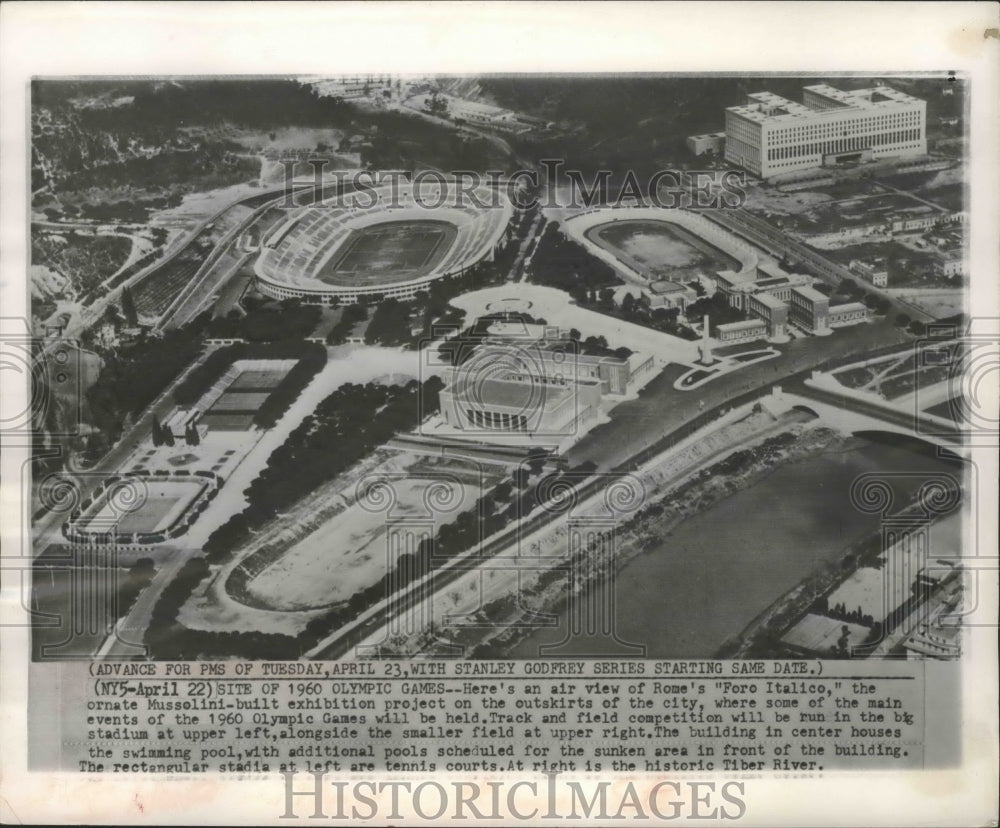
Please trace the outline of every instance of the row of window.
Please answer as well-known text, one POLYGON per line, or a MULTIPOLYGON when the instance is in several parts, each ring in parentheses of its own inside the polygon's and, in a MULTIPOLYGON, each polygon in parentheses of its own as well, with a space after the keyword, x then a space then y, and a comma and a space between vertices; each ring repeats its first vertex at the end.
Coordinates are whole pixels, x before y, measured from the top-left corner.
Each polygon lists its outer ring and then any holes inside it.
POLYGON ((523 432, 528 430, 528 424, 526 415, 475 409, 466 409, 466 416, 468 421, 477 427, 501 431, 519 431, 523 432))
POLYGON ((749 145, 754 146, 759 145, 760 128, 758 124, 751 125, 741 118, 727 113, 726 126, 727 141, 735 139, 743 141, 749 145))
POLYGON ((822 139, 842 135, 845 131, 851 134, 871 134, 875 132, 883 132, 910 127, 921 127, 924 121, 920 112, 907 113, 906 117, 873 117, 823 124, 783 127, 770 130, 768 140, 771 144, 797 142, 804 138, 822 139))
POLYGON ((890 146, 918 141, 920 137, 920 129, 912 129, 867 136, 856 136, 827 141, 770 148, 766 154, 769 161, 833 153, 857 151, 875 147, 890 146))
POLYGON ((352 288, 334 292, 332 288, 330 293, 301 290, 279 286, 258 279, 257 286, 263 294, 279 299, 298 298, 319 301, 330 301, 335 296, 340 297, 342 301, 355 301, 357 296, 383 296, 387 298, 407 298, 413 296, 420 289, 428 289, 426 284, 416 285, 400 288, 387 287, 383 288, 364 289, 352 288))

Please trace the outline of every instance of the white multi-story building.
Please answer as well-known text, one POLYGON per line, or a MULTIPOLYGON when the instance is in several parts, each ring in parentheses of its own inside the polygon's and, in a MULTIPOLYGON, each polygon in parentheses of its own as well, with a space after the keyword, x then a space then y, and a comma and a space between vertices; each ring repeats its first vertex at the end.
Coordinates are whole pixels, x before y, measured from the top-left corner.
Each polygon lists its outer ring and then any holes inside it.
POLYGON ((727 108, 725 158, 762 178, 768 178, 788 172, 855 161, 871 160, 892 156, 917 156, 926 154, 926 102, 883 85, 861 90, 842 91, 825 84, 804 87, 802 104, 768 92, 750 93, 746 104, 727 108))

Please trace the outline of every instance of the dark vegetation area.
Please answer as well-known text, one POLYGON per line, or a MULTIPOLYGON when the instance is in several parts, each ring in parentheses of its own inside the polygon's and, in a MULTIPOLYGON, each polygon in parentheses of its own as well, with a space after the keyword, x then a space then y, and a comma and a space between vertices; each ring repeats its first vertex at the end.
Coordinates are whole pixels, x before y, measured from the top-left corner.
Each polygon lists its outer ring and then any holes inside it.
POLYGON ((212 352, 203 362, 190 372, 174 391, 174 401, 181 406, 191 406, 220 379, 234 362, 246 359, 275 360, 294 359, 299 360, 269 393, 263 403, 254 414, 253 424, 265 429, 272 428, 284 414, 310 381, 325 365, 327 356, 325 347, 321 344, 298 341, 282 341, 269 343, 234 344, 212 352))
POLYGON ((201 353, 202 345, 201 333, 197 326, 189 326, 164 333, 162 337, 144 339, 106 353, 104 357, 104 366, 96 382, 91 386, 86 395, 92 423, 110 444, 120 438, 126 419, 139 415, 201 353))
MULTIPOLYGON (((615 170, 619 179, 630 169, 641 180, 660 169, 691 165, 693 160, 683 143, 687 136, 724 129, 724 107, 745 103, 747 94, 767 90, 800 103, 803 85, 826 83, 845 89, 872 86, 872 77, 714 76, 645 77, 636 75, 598 76, 553 75, 526 79, 515 76, 488 76, 477 79, 482 90, 500 105, 562 125, 560 129, 529 133, 511 140, 516 152, 532 159, 553 157, 565 159, 567 166, 589 172, 602 168, 615 170)), ((936 124, 938 116, 961 116, 963 97, 959 88, 951 97, 940 94, 949 84, 945 78, 892 78, 886 80, 892 87, 928 100, 928 124, 936 124)))
POLYGON ((250 534, 307 494, 328 482, 397 433, 414 428, 423 414, 437 410, 441 381, 434 376, 421 385, 415 380, 403 386, 345 384, 324 400, 269 457, 266 467, 245 492, 248 502, 247 508, 224 524, 209 537, 205 550, 212 561, 219 561, 248 538, 250 534), (366 412, 366 416, 358 417, 359 412, 366 412))
POLYGON ((574 299, 582 304, 586 301, 588 292, 625 284, 609 265, 592 255, 581 245, 560 233, 558 222, 550 222, 540 237, 531 262, 531 281, 540 284, 568 291, 574 299))
POLYGON ((224 339, 233 338, 242 338, 252 342, 274 342, 292 339, 301 339, 309 334, 318 324, 321 314, 320 308, 313 305, 306 305, 295 299, 289 299, 277 304, 270 303, 249 307, 244 316, 235 310, 225 317, 213 318, 204 331, 207 337, 224 339))
POLYGON ((210 571, 206 559, 200 556, 189 559, 175 577, 164 589, 152 610, 150 623, 145 633, 144 641, 151 651, 154 658, 172 660, 193 660, 200 657, 227 657, 238 656, 271 660, 294 658, 300 655, 296 638, 287 635, 254 631, 244 632, 212 632, 190 629, 177 620, 180 608, 198 585, 210 571))
POLYGON ((253 179, 260 169, 256 159, 245 157, 245 148, 227 136, 227 129, 276 130, 287 126, 337 128, 363 138, 360 149, 363 165, 380 169, 485 169, 506 164, 507 158, 490 142, 406 113, 366 111, 335 97, 321 97, 309 86, 283 79, 225 80, 184 79, 171 81, 120 80, 36 81, 32 84, 32 190, 47 187, 62 194, 96 187, 129 195, 100 203, 61 205, 67 214, 102 216, 142 222, 149 210, 175 205, 183 193, 214 188, 253 179), (112 106, 111 99, 134 98, 112 106))
POLYGON ((127 259, 132 247, 131 239, 116 235, 97 235, 70 230, 61 236, 36 231, 31 234, 31 264, 45 266, 67 277, 82 302, 87 303, 99 290, 101 283, 121 267, 127 259))

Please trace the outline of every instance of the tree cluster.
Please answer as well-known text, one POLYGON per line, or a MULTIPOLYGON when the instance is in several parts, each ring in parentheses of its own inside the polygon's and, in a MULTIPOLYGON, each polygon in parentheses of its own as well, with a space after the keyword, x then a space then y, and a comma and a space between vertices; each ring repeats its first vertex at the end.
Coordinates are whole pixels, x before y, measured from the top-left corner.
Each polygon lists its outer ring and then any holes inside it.
POLYGON ((324 400, 269 457, 266 467, 245 492, 249 506, 211 534, 204 549, 213 561, 224 560, 226 555, 246 541, 251 533, 305 496, 331 480, 398 433, 416 427, 422 416, 438 409, 438 394, 442 386, 440 379, 432 376, 422 386, 415 380, 403 386, 345 384, 324 400))
POLYGON ((707 313, 710 317, 711 334, 716 336, 718 325, 746 320, 746 316, 743 312, 729 304, 725 295, 717 291, 713 296, 700 298, 688 305, 685 315, 690 319, 702 319, 707 313))
POLYGON ((584 247, 561 233, 557 222, 550 222, 541 235, 531 263, 532 281, 541 284, 568 291, 579 302, 585 292, 619 285, 624 283, 609 265, 589 253, 584 247))
POLYGON ((344 343, 356 325, 368 318, 368 311, 365 305, 358 303, 354 303, 344 308, 340 319, 330 332, 327 338, 327 344, 336 345, 344 343))
POLYGON ((277 306, 269 305, 250 309, 243 318, 238 314, 214 319, 207 325, 206 336, 216 338, 241 338, 253 342, 271 342, 304 338, 315 328, 321 318, 321 309, 316 306, 303 304, 297 300, 286 300, 277 306))
POLYGON ((386 298, 375 309, 365 333, 364 339, 366 344, 374 345, 393 346, 408 344, 412 339, 410 328, 410 315, 413 307, 394 298, 386 298))
POLYGON ((171 429, 162 425, 159 420, 154 414, 151 433, 152 444, 157 447, 162 446, 172 447, 175 443, 175 438, 171 429))
POLYGON ((836 619, 858 624, 868 627, 872 627, 876 620, 869 614, 864 613, 860 606, 853 610, 848 610, 843 602, 839 602, 833 606, 828 608, 826 612, 828 616, 836 619))
POLYGON ((138 596, 151 582, 156 572, 152 558, 144 557, 136 560, 134 564, 128 569, 123 580, 118 583, 118 599, 117 614, 121 616, 128 612, 138 596))
POLYGON ((97 380, 86 393, 91 422, 114 442, 120 436, 126 416, 135 416, 146 408, 200 353, 202 345, 197 327, 188 326, 164 333, 162 337, 141 340, 105 355, 105 364, 97 380))
POLYGON ((123 318, 129 326, 134 327, 138 325, 138 315, 134 299, 130 288, 127 286, 122 289, 121 298, 121 307, 123 318))
POLYGON ((200 437, 197 426, 193 421, 185 428, 185 441, 188 446, 198 446, 200 443, 200 437))
POLYGON ((476 349, 484 343, 488 335, 488 330, 496 321, 521 321, 527 324, 535 321, 529 314, 488 314, 478 318, 473 323, 458 334, 439 344, 439 354, 443 357, 447 357, 451 365, 456 367, 464 363, 471 358, 476 349))

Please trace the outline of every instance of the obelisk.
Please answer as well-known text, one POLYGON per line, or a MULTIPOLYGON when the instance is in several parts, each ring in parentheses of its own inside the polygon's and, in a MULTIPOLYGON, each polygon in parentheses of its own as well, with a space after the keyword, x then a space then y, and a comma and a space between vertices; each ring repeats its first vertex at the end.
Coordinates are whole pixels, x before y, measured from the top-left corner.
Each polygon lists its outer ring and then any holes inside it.
POLYGON ((703 318, 703 330, 702 341, 699 346, 700 355, 699 362, 704 365, 710 365, 713 361, 711 350, 711 345, 709 337, 710 323, 710 319, 707 313, 703 318))

